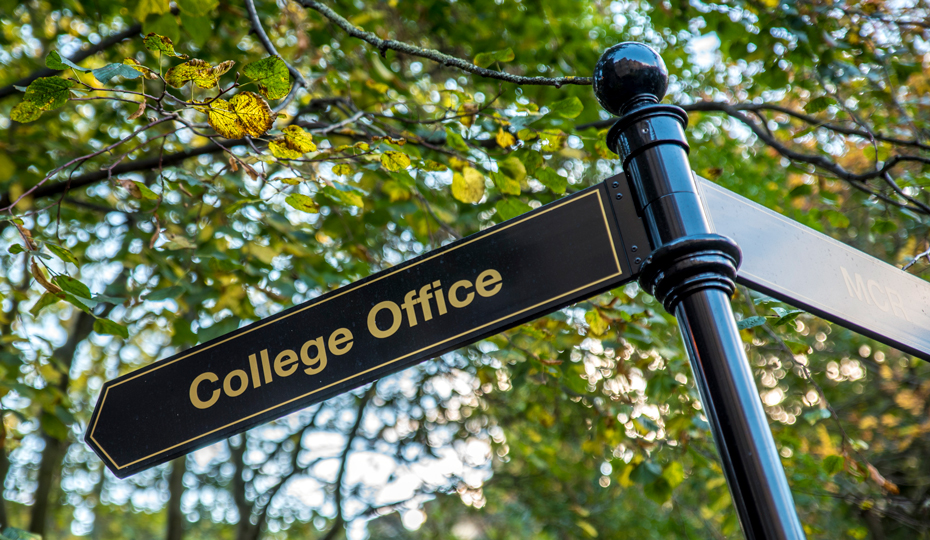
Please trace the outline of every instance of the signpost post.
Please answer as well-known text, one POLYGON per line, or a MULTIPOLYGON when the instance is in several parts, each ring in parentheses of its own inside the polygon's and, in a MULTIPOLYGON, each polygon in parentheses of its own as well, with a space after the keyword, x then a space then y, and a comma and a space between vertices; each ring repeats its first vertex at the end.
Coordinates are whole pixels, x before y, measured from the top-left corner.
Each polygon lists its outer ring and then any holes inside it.
POLYGON ((790 540, 805 538, 728 300, 737 281, 930 361, 930 284, 787 219, 692 174, 684 131, 688 116, 678 107, 658 104, 667 89, 667 72, 661 58, 647 46, 628 42, 607 49, 595 68, 594 90, 600 104, 620 118, 608 134, 608 146, 620 156, 625 172, 600 184, 459 241, 104 384, 84 439, 113 473, 122 478, 433 357, 461 347, 635 279, 676 316, 744 533, 752 540, 790 540))

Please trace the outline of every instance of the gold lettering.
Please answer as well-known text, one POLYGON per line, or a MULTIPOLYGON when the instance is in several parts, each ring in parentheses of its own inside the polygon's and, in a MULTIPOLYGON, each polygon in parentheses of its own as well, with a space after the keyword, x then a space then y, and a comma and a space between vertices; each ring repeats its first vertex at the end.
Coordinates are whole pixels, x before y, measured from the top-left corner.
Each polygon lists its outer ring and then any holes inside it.
POLYGON ((298 366, 293 365, 298 359, 296 352, 292 350, 284 350, 276 356, 274 363, 274 372, 280 377, 286 377, 292 375, 296 370, 298 366))
POLYGON ((408 324, 411 328, 418 324, 416 319, 415 306, 418 301, 415 297, 416 293, 416 290, 412 290, 406 294, 404 302, 401 306, 407 313, 408 320, 408 324))
POLYGON ((331 334, 328 341, 328 346, 331 353, 335 355, 343 355, 350 351, 353 345, 353 335, 347 328, 340 328, 331 334))
POLYGON ((224 380, 223 387, 225 394, 230 397, 236 397, 247 390, 249 378, 245 371, 241 370, 235 370, 227 374, 224 380), (240 382, 239 388, 234 390, 231 383, 233 378, 238 378, 240 382))
POLYGON ((428 321, 432 319, 431 308, 429 304, 429 300, 434 296, 429 292, 431 285, 427 284, 420 289, 419 296, 416 301, 421 305, 424 315, 424 321, 428 321))
POLYGON ((447 309, 446 306, 443 292, 441 289, 441 284, 439 280, 432 283, 432 285, 435 290, 435 296, 437 303, 438 311, 439 315, 443 315, 447 313, 447 309))
POLYGON ((327 363, 326 351, 323 339, 324 338, 320 337, 313 340, 310 340, 304 343, 300 350, 301 360, 308 367, 304 370, 306 374, 311 375, 317 374, 325 368, 327 363), (317 350, 316 356, 310 357, 307 350, 312 346, 316 346, 317 350))
POLYGON ((384 301, 374 306, 369 313, 367 321, 368 328, 370 332, 374 337, 383 339, 392 335, 399 329, 401 323, 402 317, 400 309, 394 302, 388 301, 384 301), (383 309, 387 309, 391 312, 392 318, 392 325, 386 330, 379 329, 376 323, 376 315, 383 309))
POLYGON ((457 296, 456 291, 461 288, 466 289, 471 288, 472 286, 471 282, 467 280, 461 280, 451 285, 449 292, 449 301, 452 306, 458 308, 464 307, 470 304, 474 297, 474 293, 467 293, 467 294, 464 300, 460 300, 457 296))
POLYGON ((478 294, 483 297, 489 297, 498 293, 502 287, 502 279, 500 273, 492 268, 481 273, 478 277, 475 283, 475 288, 478 294))
POLYGON ((253 354, 249 356, 250 369, 252 377, 253 384, 253 388, 257 388, 261 386, 261 381, 258 368, 256 356, 257 355, 253 354))
POLYGON ((261 350, 261 360, 265 381, 266 384, 273 382, 270 363, 267 349, 261 350))
POLYGON ((203 401, 199 399, 198 388, 201 382, 206 381, 213 383, 218 382, 218 377, 213 373, 209 372, 205 372, 194 379, 190 387, 189 394, 191 402, 197 409, 207 409, 216 403, 219 398, 220 390, 218 388, 213 391, 209 400, 203 401))

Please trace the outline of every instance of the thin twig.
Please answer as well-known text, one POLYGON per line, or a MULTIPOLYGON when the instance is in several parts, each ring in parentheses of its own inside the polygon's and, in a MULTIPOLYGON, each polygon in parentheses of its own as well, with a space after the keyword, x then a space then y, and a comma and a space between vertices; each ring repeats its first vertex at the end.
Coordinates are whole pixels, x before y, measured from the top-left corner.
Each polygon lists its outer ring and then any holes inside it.
POLYGON ((367 42, 377 48, 383 56, 387 50, 392 50, 409 55, 427 59, 477 75, 521 85, 545 85, 559 87, 570 84, 577 85, 593 85, 593 80, 589 77, 576 77, 572 76, 552 78, 544 77, 526 77, 480 67, 468 61, 431 49, 422 48, 406 43, 393 40, 385 40, 372 33, 360 29, 328 7, 314 0, 298 0, 297 3, 306 8, 315 10, 341 28, 351 36, 367 42))

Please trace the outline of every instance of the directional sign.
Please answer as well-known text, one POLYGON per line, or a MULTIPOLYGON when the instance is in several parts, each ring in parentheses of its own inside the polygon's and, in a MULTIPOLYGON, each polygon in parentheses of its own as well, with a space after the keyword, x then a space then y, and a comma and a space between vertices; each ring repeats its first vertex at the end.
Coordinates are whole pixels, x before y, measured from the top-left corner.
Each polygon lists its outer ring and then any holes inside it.
POLYGON ((707 180, 697 177, 705 208, 716 232, 737 241, 743 253, 743 261, 738 273, 738 281, 757 290, 908 353, 930 361, 930 283, 798 223, 727 190, 707 180))
POLYGON ((374 275, 104 384, 84 439, 116 476, 125 477, 422 361, 476 341, 634 279, 632 240, 645 247, 645 232, 632 207, 632 196, 618 202, 603 184, 578 193, 374 275))

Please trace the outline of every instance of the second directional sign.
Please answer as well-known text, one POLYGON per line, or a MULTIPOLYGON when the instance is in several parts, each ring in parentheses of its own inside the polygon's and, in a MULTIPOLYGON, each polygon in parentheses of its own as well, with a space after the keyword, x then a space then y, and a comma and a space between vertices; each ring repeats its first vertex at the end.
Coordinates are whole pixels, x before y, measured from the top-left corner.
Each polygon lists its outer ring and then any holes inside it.
POLYGON ((85 439, 117 477, 127 476, 427 359, 457 348, 636 278, 627 254, 636 250, 630 242, 645 242, 644 231, 629 201, 610 200, 605 185, 599 185, 360 281, 104 384, 85 439))

